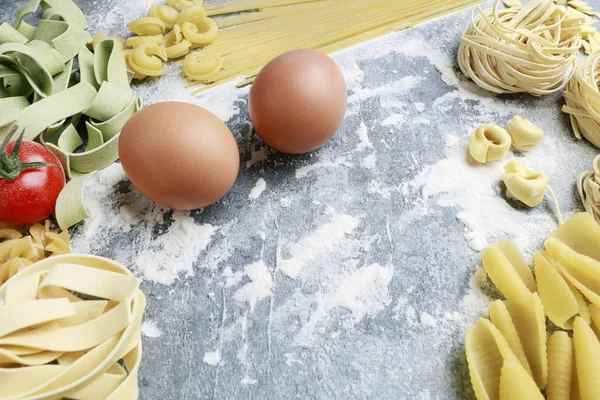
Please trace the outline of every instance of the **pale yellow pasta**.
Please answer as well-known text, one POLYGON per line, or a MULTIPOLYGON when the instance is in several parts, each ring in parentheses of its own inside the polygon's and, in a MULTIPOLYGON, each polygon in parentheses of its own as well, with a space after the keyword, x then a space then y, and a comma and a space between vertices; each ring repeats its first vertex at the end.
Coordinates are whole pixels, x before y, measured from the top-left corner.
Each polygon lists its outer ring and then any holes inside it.
POLYGON ((126 47, 125 44, 121 38, 117 36, 108 36, 102 32, 98 31, 94 36, 92 40, 92 48, 95 49, 98 43, 107 38, 114 39, 117 46, 120 50, 125 50, 126 47))
POLYGON ((506 340, 513 352, 527 372, 531 375, 531 370, 517 331, 510 314, 504 303, 500 300, 495 300, 490 305, 489 312, 490 320, 494 325, 502 334, 506 340))
POLYGON ((181 26, 185 22, 193 22, 199 19, 206 19, 206 14, 205 9, 200 5, 194 5, 189 7, 183 9, 183 10, 178 17, 177 24, 181 26))
POLYGON ((194 80, 203 81, 207 81, 215 77, 222 67, 222 60, 218 55, 204 52, 193 52, 186 57, 183 64, 185 77, 186 76, 194 80))
POLYGON ((503 253, 507 258, 523 282, 531 292, 535 292, 538 289, 531 269, 524 259, 518 247, 508 238, 502 238, 495 244, 503 253))
POLYGON ((599 382, 600 372, 600 343, 589 325, 582 318, 576 318, 574 324, 573 340, 576 356, 577 372, 580 396, 584 400, 593 400, 600 399, 600 386, 599 382))
POLYGON ((216 38, 218 34, 218 25, 212 18, 204 18, 202 19, 197 19, 192 22, 184 22, 181 26, 184 37, 190 41, 194 46, 198 47, 207 45, 213 42, 216 38))
POLYGON ((158 18, 154 17, 143 17, 132 21, 129 25, 129 30, 134 33, 138 35, 157 35, 162 34, 166 31, 166 26, 164 22, 158 18))
POLYGON ((572 340, 566 332, 562 331, 556 331, 548 338, 548 383, 546 387, 546 394, 547 400, 570 400, 571 384, 573 361, 573 347, 572 340))
POLYGON ((163 43, 163 35, 159 35, 145 36, 134 36, 126 39, 126 45, 129 47, 135 48, 147 43, 151 44, 155 44, 159 45, 163 43))
POLYGON ((503 179, 506 186, 508 195, 519 200, 530 207, 536 207, 543 199, 548 186, 548 179, 546 175, 540 172, 532 170, 519 161, 512 161, 504 166, 505 173, 503 179))
POLYGON ((141 357, 141 323, 146 299, 139 289, 139 281, 122 265, 100 257, 77 255, 62 255, 37 262, 18 272, 0 287, 0 389, 0 398, 45 400, 64 398, 98 400, 135 399, 138 393, 137 375, 141 357), (95 299, 86 300, 90 295, 95 299))
POLYGON ((531 284, 528 276, 531 272, 527 272, 520 266, 520 261, 513 264, 503 250, 508 246, 505 241, 509 239, 504 239, 501 244, 494 244, 489 246, 484 252, 482 258, 483 267, 494 284, 503 294, 508 299, 522 296, 528 294, 536 290, 531 284), (525 281, 529 282, 526 285, 525 281))
MULTIPOLYGON (((600 306, 600 262, 584 255, 573 252, 561 252, 558 262, 562 269, 561 271, 571 284, 577 288, 589 301, 597 306, 600 306)), ((556 242, 550 241, 550 246, 554 246, 556 242)))
POLYGON ((534 379, 538 387, 541 389, 545 388, 547 381, 547 362, 546 339, 545 316, 542 304, 538 294, 530 294, 521 297, 505 300, 504 303, 510 315, 518 333, 534 379))
POLYGON ((140 80, 141 80, 147 77, 147 75, 138 72, 134 70, 130 63, 129 59, 133 51, 132 49, 128 49, 123 51, 123 54, 125 58, 126 64, 126 68, 133 73, 133 79, 140 80))
POLYGON ((575 296, 567 283, 551 263, 546 253, 542 251, 537 251, 534 256, 534 262, 538 291, 541 300, 546 314, 551 321, 556 325, 564 329, 572 329, 572 324, 574 319, 579 313, 579 305, 575 296))
POLYGON ((593 160, 593 171, 586 171, 579 175, 577 179, 577 186, 580 197, 586 211, 600 224, 600 155, 593 160))
POLYGON ((129 64, 134 71, 147 76, 159 76, 164 75, 165 72, 163 64, 163 60, 166 61, 167 57, 164 49, 160 46, 151 43, 147 43, 141 45, 133 50, 128 56, 129 64))
POLYGON ((502 367, 499 386, 499 396, 500 400, 513 400, 517 399, 522 400, 544 400, 543 396, 533 379, 518 361, 505 361, 502 367))
POLYGON ((579 386, 579 381, 577 371, 577 357, 575 349, 573 344, 573 362, 572 366, 571 389, 570 391, 571 395, 571 400, 581 400, 581 398, 579 386))
POLYGON ((590 315, 590 321, 592 328, 598 337, 600 338, 600 307, 597 306, 593 304, 589 304, 588 310, 590 315))
POLYGON ((164 22, 167 29, 172 29, 178 21, 179 15, 179 11, 175 8, 169 5, 153 5, 149 11, 148 16, 158 18, 164 22))
MULTIPOLYGON (((600 262, 600 246, 597 245, 600 243, 600 226, 588 213, 578 213, 568 221, 553 232, 550 237, 558 240, 568 247, 567 249, 593 258, 600 262)), ((550 255, 556 260, 560 257, 549 251, 550 255)))
POLYGON ((203 4, 203 0, 177 0, 177 2, 178 6, 184 9, 195 6, 202 6, 203 4))
POLYGON ((544 135, 544 131, 528 120, 519 116, 515 116, 506 124, 506 129, 510 135, 512 140, 512 144, 514 148, 520 151, 529 151, 541 141, 544 135))
POLYGON ((471 381, 475 394, 478 400, 499 400, 499 392, 500 374, 504 361, 515 361, 520 364, 505 339, 497 328, 488 319, 480 318, 477 322, 467 328, 465 346, 471 381))
POLYGON ((179 25, 175 25, 173 29, 169 33, 165 35, 162 44, 165 49, 165 53, 169 59, 178 58, 183 56, 189 53, 189 50, 192 44, 188 39, 184 39, 179 25))
POLYGON ((469 152, 473 159, 480 163, 487 163, 487 162, 499 160, 505 157, 511 146, 511 138, 507 131, 499 126, 494 124, 485 124, 473 131, 470 137, 469 152))

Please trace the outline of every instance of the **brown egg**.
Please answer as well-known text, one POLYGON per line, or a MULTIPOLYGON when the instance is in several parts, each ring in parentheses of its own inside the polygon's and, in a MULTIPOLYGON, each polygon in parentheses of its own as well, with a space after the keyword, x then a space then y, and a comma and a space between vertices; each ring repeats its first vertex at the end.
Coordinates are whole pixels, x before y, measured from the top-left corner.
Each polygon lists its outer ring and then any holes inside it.
POLYGON ((236 142, 230 130, 218 117, 201 107, 189 103, 179 102, 164 102, 151 105, 136 113, 124 126, 119 141, 119 152, 121 163, 127 176, 135 187, 146 197, 163 206, 180 210, 189 210, 201 208, 214 203, 223 197, 230 189, 236 179, 239 168, 239 154, 236 142))
POLYGON ((345 115, 347 104, 347 91, 344 78, 339 68, 327 55, 313 50, 295 50, 281 55, 270 62, 260 71, 250 90, 249 105, 250 118, 259 136, 271 147, 285 153, 298 154, 312 151, 322 146, 336 133, 345 115))

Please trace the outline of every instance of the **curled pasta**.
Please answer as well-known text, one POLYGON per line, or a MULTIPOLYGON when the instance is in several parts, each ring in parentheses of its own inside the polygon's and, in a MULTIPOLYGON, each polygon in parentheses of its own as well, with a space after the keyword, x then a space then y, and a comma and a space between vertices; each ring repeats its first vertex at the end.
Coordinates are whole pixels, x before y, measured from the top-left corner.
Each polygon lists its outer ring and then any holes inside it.
POLYGON ((470 138, 469 148, 469 152, 473 158, 480 163, 486 163, 490 161, 494 161, 499 160, 505 157, 511 145, 511 138, 506 130, 494 124, 485 124, 473 131, 470 138))
POLYGON ((202 6, 203 4, 203 0, 177 0, 177 2, 178 6, 184 9, 195 6, 202 6))
POLYGON ((600 155, 593 160, 593 171, 587 171, 581 174, 577 179, 577 187, 582 202, 585 209, 596 221, 600 223, 600 155))
POLYGON ((129 60, 130 56, 133 51, 133 49, 127 49, 122 52, 124 56, 126 63, 126 67, 132 74, 133 72, 133 79, 140 80, 141 80, 147 77, 147 75, 138 72, 134 70, 134 69, 131 65, 129 60))
POLYGON ((166 29, 166 24, 161 19, 154 17, 143 17, 137 19, 130 22, 129 27, 130 31, 138 35, 160 35, 164 33, 166 29))
POLYGON ((164 36, 162 45, 165 49, 166 54, 169 59, 178 58, 188 53, 190 48, 192 44, 188 39, 184 39, 179 25, 175 25, 173 29, 168 34, 164 36))
POLYGON ((147 43, 160 45, 163 41, 163 35, 153 35, 151 36, 135 36, 131 37, 126 40, 126 45, 129 47, 135 48, 147 43))
POLYGON ((498 242, 489 246, 484 252, 482 258, 483 267, 494 284, 503 294, 508 299, 520 297, 536 291, 537 287, 531 271, 516 246, 508 238, 503 238, 498 242))
POLYGON ((189 7, 183 9, 183 10, 178 17, 177 24, 181 26, 185 22, 193 22, 197 20, 206 18, 206 12, 204 8, 200 5, 194 5, 189 7))
POLYGON ((598 78, 600 70, 600 49, 590 54, 585 61, 577 68, 575 73, 569 81, 563 94, 566 104, 562 109, 562 111, 569 114, 571 123, 575 135, 579 140, 583 136, 595 146, 600 148, 600 92, 598 88, 599 83, 598 78))
POLYGON ((191 79, 199 81, 207 81, 216 76, 222 67, 222 61, 219 55, 203 52, 193 52, 186 57, 183 64, 184 68, 184 74, 191 79))
POLYGON ((164 49, 156 44, 147 43, 139 46, 129 53, 128 60, 131 67, 134 71, 147 76, 162 76, 165 72, 162 61, 167 59, 164 49))
POLYGON ((526 151, 530 150, 541 141, 544 135, 544 131, 528 120, 519 116, 514 116, 507 124, 506 129, 510 135, 512 140, 512 144, 514 148, 520 151, 526 151))
POLYGON ((505 173, 503 179, 507 189, 507 193, 530 207, 535 207, 543 200, 548 184, 548 179, 546 175, 540 172, 531 169, 518 161, 513 161, 504 166, 505 173))
POLYGON ((532 0, 525 5, 498 11, 498 0, 492 9, 479 12, 461 38, 458 54, 458 61, 460 68, 464 74, 482 88, 497 93, 513 93, 526 92, 536 95, 547 95, 561 90, 571 76, 576 64, 576 55, 581 45, 579 20, 555 5, 552 0, 532 0))
POLYGON ((216 39, 218 32, 218 25, 212 18, 202 18, 200 19, 196 19, 192 22, 183 22, 182 26, 182 32, 185 38, 194 44, 192 45, 203 46, 211 43, 216 39))
POLYGON ((149 11, 148 16, 158 18, 164 22, 167 29, 172 29, 177 22, 179 17, 179 11, 175 8, 169 5, 153 5, 149 11))
POLYGON ((32 398, 43 399, 66 398, 80 399, 137 398, 137 376, 142 354, 141 345, 141 323, 145 306, 145 298, 139 287, 139 281, 122 265, 101 257, 77 255, 62 255, 37 262, 18 272, 0 287, 0 379, 0 398, 32 398))

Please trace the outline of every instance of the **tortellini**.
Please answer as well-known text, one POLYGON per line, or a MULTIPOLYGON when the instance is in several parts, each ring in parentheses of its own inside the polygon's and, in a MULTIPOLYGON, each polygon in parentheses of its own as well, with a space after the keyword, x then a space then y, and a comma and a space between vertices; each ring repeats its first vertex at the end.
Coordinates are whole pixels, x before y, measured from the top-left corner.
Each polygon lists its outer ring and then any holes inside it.
POLYGON ((470 155, 478 162, 483 164, 492 161, 499 160, 505 157, 511 146, 511 138, 508 132, 503 128, 494 124, 485 124, 476 129, 471 135, 470 139, 469 150, 470 155))
POLYGON ((512 140, 512 144, 514 148, 520 151, 529 151, 542 140, 544 134, 543 130, 538 127, 528 120, 519 116, 515 116, 506 124, 506 129, 510 135, 512 140))
POLYGON ((130 31, 138 35, 160 35, 164 33, 166 29, 166 24, 161 19, 154 17, 142 17, 130 22, 129 27, 130 31))
POLYGON ((530 207, 535 207, 543 200, 548 184, 548 179, 546 175, 540 172, 532 170, 519 161, 513 161, 504 166, 505 173, 503 178, 507 191, 508 195, 513 197, 530 207))
POLYGON ((204 52, 193 52, 186 57, 184 61, 184 74, 191 79, 199 81, 207 81, 218 73, 222 66, 222 60, 218 55, 204 52))

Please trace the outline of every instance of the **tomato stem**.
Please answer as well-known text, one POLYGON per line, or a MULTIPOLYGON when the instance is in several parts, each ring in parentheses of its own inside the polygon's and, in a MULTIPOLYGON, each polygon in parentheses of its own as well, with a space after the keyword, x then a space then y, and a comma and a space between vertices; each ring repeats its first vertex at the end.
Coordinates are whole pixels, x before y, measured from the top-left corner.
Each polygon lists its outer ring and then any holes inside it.
POLYGON ((5 179, 9 181, 13 181, 23 172, 28 170, 49 167, 56 167, 56 165, 44 162, 37 162, 23 163, 20 159, 20 150, 24 135, 26 129, 23 129, 17 140, 13 149, 10 155, 8 156, 7 147, 11 139, 18 128, 15 125, 4 139, 0 148, 0 179, 5 179))

